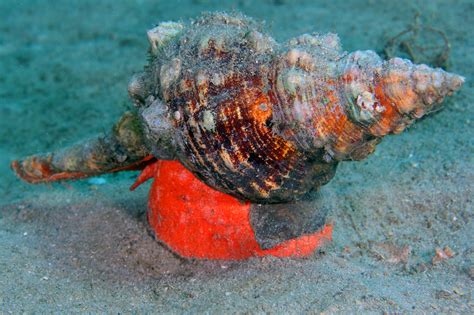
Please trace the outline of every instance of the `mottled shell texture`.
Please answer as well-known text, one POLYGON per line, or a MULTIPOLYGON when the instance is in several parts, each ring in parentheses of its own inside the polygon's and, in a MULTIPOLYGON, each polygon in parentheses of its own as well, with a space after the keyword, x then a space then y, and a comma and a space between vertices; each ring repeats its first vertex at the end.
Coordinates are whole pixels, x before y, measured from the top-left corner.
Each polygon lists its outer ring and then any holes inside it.
POLYGON ((342 52, 337 35, 304 34, 281 46, 262 32, 259 25, 244 16, 217 13, 205 15, 189 24, 166 22, 149 31, 151 61, 144 72, 135 76, 129 86, 129 92, 141 115, 150 151, 159 158, 177 159, 208 185, 242 199, 264 203, 282 202, 296 199, 326 183, 333 177, 338 161, 365 158, 385 134, 400 132, 415 119, 432 110, 443 98, 461 86, 462 78, 437 69, 414 65, 407 60, 395 59, 383 61, 372 51, 348 53, 342 52))

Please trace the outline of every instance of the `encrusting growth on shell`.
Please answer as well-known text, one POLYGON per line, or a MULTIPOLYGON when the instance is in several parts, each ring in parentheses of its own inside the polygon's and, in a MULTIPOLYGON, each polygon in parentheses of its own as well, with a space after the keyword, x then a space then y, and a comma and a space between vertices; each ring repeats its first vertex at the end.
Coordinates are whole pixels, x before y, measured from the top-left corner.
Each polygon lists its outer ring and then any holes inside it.
POLYGON ((126 170, 138 170, 143 168, 151 159, 142 141, 143 137, 138 117, 134 114, 130 112, 126 112, 120 120, 108 134, 83 141, 77 144, 52 153, 31 156, 21 161, 13 161, 12 167, 18 176, 30 183, 38 183, 69 179, 74 179, 93 176, 104 173, 116 172, 126 170))
POLYGON ((160 49, 165 46, 168 42, 177 36, 183 29, 183 25, 179 23, 173 22, 162 22, 156 27, 147 31, 147 34, 150 45, 150 53, 153 55, 157 55, 160 49))
POLYGON ((148 31, 150 46, 150 62, 142 73, 135 75, 130 82, 128 92, 136 107, 136 113, 126 115, 136 121, 140 131, 117 136, 116 132, 100 141, 96 140, 53 154, 36 156, 14 162, 13 166, 18 175, 27 181, 36 182, 95 175, 105 172, 132 168, 152 156, 158 159, 177 159, 200 179, 211 187, 245 200, 263 204, 288 202, 302 198, 331 179, 340 161, 362 159, 368 156, 385 135, 399 133, 416 120, 439 107, 444 98, 459 89, 465 80, 460 76, 398 58, 383 60, 373 51, 344 52, 336 34, 305 34, 290 40, 285 44, 279 44, 261 30, 260 25, 245 16, 215 13, 204 15, 188 24, 165 22, 148 31), (137 141, 123 142, 128 136, 137 141))

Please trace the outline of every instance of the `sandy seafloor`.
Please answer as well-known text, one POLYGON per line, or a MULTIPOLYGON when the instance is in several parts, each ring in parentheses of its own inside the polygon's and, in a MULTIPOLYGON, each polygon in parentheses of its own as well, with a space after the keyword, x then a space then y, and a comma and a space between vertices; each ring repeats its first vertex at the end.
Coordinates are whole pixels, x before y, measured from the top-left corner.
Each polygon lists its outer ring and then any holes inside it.
POLYGON ((143 313, 337 313, 341 312, 474 313, 473 291, 474 278, 474 200, 474 86, 474 1, 235 1, 77 1, 1 0, 0 8, 0 313, 68 313, 72 312, 143 313), (462 90, 445 102, 445 110, 419 123, 400 136, 389 137, 378 147, 377 152, 365 161, 341 164, 335 179, 323 189, 325 201, 332 206, 331 219, 335 223, 334 241, 310 258, 297 260, 267 258, 238 262, 204 262, 179 259, 153 240, 146 228, 145 214, 148 184, 133 192, 127 190, 137 173, 104 176, 105 183, 97 186, 86 180, 73 183, 35 186, 26 185, 15 178, 8 167, 12 159, 35 152, 52 150, 108 129, 128 104, 126 88, 131 74, 142 69, 146 59, 147 40, 144 32, 159 21, 185 19, 196 16, 201 11, 235 9, 267 22, 267 29, 280 41, 305 32, 331 31, 339 34, 345 50, 368 49, 381 50, 385 41, 411 23, 415 12, 420 12, 425 22, 446 32, 452 44, 451 71, 464 75, 467 80, 462 90), (411 250, 407 263, 390 263, 394 259, 383 249, 388 243, 400 249, 407 245, 411 250), (454 257, 436 266, 431 263, 436 247, 454 250, 454 257))

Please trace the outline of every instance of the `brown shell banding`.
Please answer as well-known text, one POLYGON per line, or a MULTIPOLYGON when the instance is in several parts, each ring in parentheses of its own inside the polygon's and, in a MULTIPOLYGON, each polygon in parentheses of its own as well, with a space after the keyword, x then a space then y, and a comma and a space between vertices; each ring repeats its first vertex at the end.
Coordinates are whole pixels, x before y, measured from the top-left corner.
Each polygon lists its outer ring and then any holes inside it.
MULTIPOLYGON (((291 179, 290 173, 301 158, 297 153, 292 143, 274 135, 271 128, 268 124, 272 118, 272 105, 268 97, 263 92, 258 77, 248 78, 234 76, 227 77, 224 83, 229 89, 229 97, 222 99, 219 94, 215 95, 206 93, 207 98, 203 101, 208 105, 204 108, 197 108, 196 102, 191 101, 189 105, 190 111, 186 113, 184 119, 190 123, 184 123, 181 132, 183 149, 187 156, 194 156, 194 164, 187 166, 208 180, 212 178, 215 183, 221 185, 220 189, 235 193, 235 187, 239 188, 240 197, 249 196, 261 200, 270 198, 272 191, 277 191, 282 185, 283 179, 291 179), (212 113, 208 108, 212 108, 214 112, 212 128, 207 128, 206 116, 212 113)), ((189 99, 199 99, 200 92, 204 85, 198 85, 194 95, 189 99)))

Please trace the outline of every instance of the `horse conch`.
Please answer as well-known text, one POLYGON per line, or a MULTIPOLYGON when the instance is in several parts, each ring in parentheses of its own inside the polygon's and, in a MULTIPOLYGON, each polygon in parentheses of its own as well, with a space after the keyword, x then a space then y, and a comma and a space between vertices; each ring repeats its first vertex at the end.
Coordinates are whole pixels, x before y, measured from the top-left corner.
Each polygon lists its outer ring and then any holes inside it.
POLYGON ((339 161, 362 160, 372 153, 384 136, 401 132, 416 120, 439 108, 444 98, 459 89, 465 80, 461 76, 423 65, 416 65, 405 59, 395 58, 385 61, 372 51, 344 52, 336 34, 303 34, 281 45, 262 31, 259 24, 244 16, 214 13, 204 15, 189 23, 165 22, 148 31, 151 58, 144 71, 133 76, 127 89, 136 109, 125 114, 108 135, 86 141, 54 153, 32 156, 12 164, 17 176, 32 183, 93 176, 103 173, 142 168, 153 159, 178 160, 205 184, 240 199, 258 204, 297 203, 332 179, 339 161))

